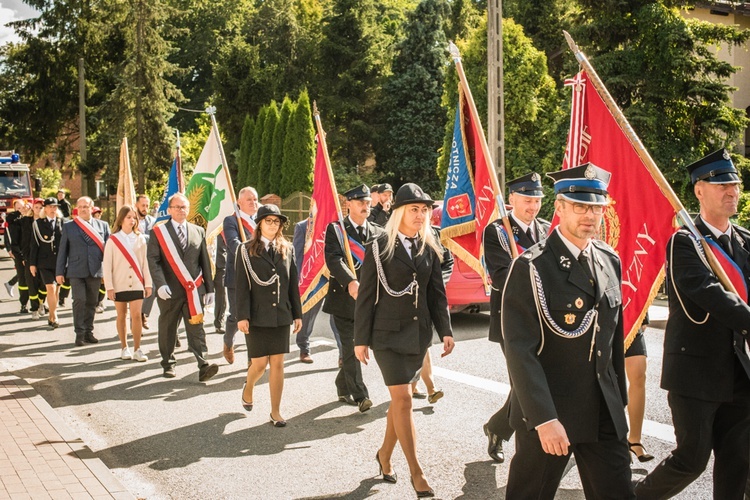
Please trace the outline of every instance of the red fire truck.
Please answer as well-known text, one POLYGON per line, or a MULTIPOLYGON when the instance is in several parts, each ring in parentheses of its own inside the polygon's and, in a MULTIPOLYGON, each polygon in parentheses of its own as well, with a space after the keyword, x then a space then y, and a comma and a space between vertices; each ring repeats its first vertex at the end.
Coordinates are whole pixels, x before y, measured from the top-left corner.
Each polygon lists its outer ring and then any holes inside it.
MULTIPOLYGON (((13 151, 7 151, 0 150, 0 236, 4 235, 5 227, 5 216, 7 212, 13 208, 12 206, 14 199, 28 199, 32 197, 32 186, 28 164, 21 163, 20 156, 13 151)), ((3 239, 0 237, 0 245, 3 245, 3 239)))

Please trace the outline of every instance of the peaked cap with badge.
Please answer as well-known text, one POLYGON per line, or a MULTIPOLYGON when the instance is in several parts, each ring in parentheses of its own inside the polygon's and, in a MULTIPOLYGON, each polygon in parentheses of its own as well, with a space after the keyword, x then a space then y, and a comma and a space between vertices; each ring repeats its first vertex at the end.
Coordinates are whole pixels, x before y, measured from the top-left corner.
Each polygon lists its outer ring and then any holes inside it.
POLYGON ((692 184, 696 184, 699 180, 714 184, 726 184, 739 183, 740 181, 737 170, 732 161, 729 152, 725 149, 720 149, 712 153, 691 164, 686 167, 690 175, 692 184))
POLYGON ((546 174, 555 181, 554 187, 555 195, 560 194, 567 200, 571 202, 605 206, 608 202, 608 193, 607 189, 611 177, 611 173, 591 163, 587 163, 579 166, 546 174))
POLYGON ((514 179, 507 182, 508 190, 510 194, 517 194, 529 197, 540 198, 544 196, 543 189, 541 182, 541 177, 538 173, 534 172, 514 179))
POLYGON ((351 189, 344 193, 344 195, 348 201, 357 200, 371 201, 371 190, 364 183, 351 189))

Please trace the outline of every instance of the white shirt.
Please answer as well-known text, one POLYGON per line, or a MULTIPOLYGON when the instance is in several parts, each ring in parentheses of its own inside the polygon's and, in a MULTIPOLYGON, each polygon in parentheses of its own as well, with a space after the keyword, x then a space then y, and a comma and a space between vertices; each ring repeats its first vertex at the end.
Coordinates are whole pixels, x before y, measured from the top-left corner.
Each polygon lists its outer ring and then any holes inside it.
POLYGON ((358 233, 358 228, 361 227, 365 228, 365 224, 358 225, 358 224, 354 222, 350 216, 347 216, 348 219, 355 231, 356 232, 358 233))
POLYGON ((181 223, 183 224, 178 223, 173 219, 171 219, 171 223, 172 223, 176 233, 179 235, 180 231, 179 230, 180 227, 182 227, 183 233, 187 239, 187 231, 186 222, 181 223))
POLYGON ((265 247, 267 251, 269 251, 269 247, 274 246, 271 240, 263 236, 261 236, 261 240, 264 244, 265 247))
MULTIPOLYGON (((411 249, 412 243, 406 238, 411 238, 406 235, 400 232, 398 232, 398 236, 408 255, 411 256, 411 249)), ((418 233, 413 236, 413 238, 418 238, 418 233)))
POLYGON ((134 247, 136 240, 138 236, 134 231, 132 231, 128 234, 121 230, 119 232, 125 242, 126 245, 132 250, 134 247))
POLYGON ((730 222, 726 231, 722 231, 713 226, 707 222, 701 216, 701 219, 709 230, 711 231, 714 236, 716 241, 718 241, 718 239, 721 235, 725 235, 729 236, 731 242, 732 232, 732 226, 730 222))
POLYGON ((592 248, 592 244, 590 240, 587 246, 582 250, 573 243, 563 236, 562 232, 560 232, 559 228, 555 228, 566 247, 576 260, 578 259, 580 254, 584 253, 588 259, 591 269, 592 275, 595 275, 595 271, 593 267, 592 248))
POLYGON ((509 214, 518 225, 521 230, 525 233, 530 228, 532 228, 532 234, 536 235, 535 231, 533 229, 533 222, 532 220, 532 225, 528 225, 514 216, 512 212, 509 214))

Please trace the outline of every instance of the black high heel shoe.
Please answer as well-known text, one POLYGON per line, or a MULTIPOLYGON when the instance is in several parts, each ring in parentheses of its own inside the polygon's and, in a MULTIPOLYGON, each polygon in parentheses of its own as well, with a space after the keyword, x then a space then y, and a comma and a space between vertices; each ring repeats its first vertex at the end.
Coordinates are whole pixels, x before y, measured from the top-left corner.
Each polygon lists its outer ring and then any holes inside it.
POLYGON ((270 416, 270 421, 274 427, 280 427, 278 428, 285 427, 288 423, 284 420, 275 420, 272 415, 268 415, 270 416))
POLYGON ((395 471, 391 474, 386 474, 383 472, 382 465, 379 459, 379 449, 376 453, 376 460, 378 464, 379 470, 379 475, 382 475, 384 481, 395 484, 397 481, 397 475, 395 471))
POLYGON ((411 484, 417 496, 417 498, 430 498, 435 496, 434 491, 431 489, 426 490, 422 491, 418 491, 415 486, 413 480, 413 478, 410 478, 411 484))
POLYGON ((249 403, 244 400, 244 391, 245 385, 243 385, 242 398, 242 404, 243 408, 247 411, 252 411, 253 407, 253 403, 251 402, 249 402, 249 403))
POLYGON ((642 463, 650 461, 654 459, 654 456, 650 455, 646 450, 644 446, 640 443, 634 443, 628 442, 630 452, 638 459, 638 461, 642 463), (640 447, 643 453, 639 455, 634 449, 634 447, 640 447))

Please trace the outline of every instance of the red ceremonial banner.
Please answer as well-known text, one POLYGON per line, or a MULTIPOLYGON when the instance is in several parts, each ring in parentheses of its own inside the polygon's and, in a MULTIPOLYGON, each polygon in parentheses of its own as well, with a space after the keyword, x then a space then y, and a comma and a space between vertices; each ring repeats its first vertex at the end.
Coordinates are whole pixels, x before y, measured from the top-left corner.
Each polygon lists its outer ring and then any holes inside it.
POLYGON ((314 173, 313 190, 310 207, 304 252, 299 271, 299 287, 304 313, 325 297, 328 289, 328 271, 326 266, 324 253, 326 228, 330 223, 338 220, 337 206, 334 196, 335 190, 334 183, 326 164, 322 141, 318 142, 314 173))
POLYGON ((667 242, 674 232, 674 209, 661 191, 644 164, 583 70, 573 79, 565 83, 573 88, 573 102, 570 134, 563 169, 590 162, 612 173, 611 181, 608 189, 611 201, 605 211, 601 238, 616 250, 622 262, 622 288, 625 343, 627 349, 635 336, 664 278, 665 250, 667 242))

